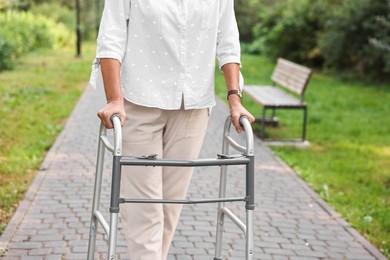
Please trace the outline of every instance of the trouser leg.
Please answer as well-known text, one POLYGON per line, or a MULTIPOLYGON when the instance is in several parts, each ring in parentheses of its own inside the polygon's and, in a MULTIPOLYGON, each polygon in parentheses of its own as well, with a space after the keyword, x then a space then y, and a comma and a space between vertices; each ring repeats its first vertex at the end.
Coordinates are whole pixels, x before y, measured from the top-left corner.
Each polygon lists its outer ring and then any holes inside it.
MULTIPOLYGON (((130 260, 157 260, 162 259, 161 250, 164 220, 162 204, 140 204, 130 203, 121 206, 121 218, 124 229, 125 229, 126 239, 130 260)), ((125 107, 127 115, 126 124, 123 129, 123 154, 136 156, 140 155, 157 154, 160 158, 162 154, 162 132, 163 124, 160 111, 152 109, 146 109, 127 102, 125 107)), ((121 190, 124 198, 162 199, 162 167, 128 166, 124 166, 122 172, 121 190)))
MULTIPOLYGON (((128 116, 123 132, 123 155, 146 155, 156 153, 160 157, 174 159, 192 159, 198 156, 203 141, 208 119, 208 113, 207 109, 185 111, 181 110, 169 111, 141 107, 127 102, 125 107, 128 116)), ((182 206, 169 204, 126 204, 121 207, 121 217, 126 233, 126 238, 130 259, 149 260, 166 259, 179 217, 182 206)), ((189 168, 165 167, 131 167, 125 166, 122 171, 122 182, 121 187, 122 193, 126 198, 177 199, 184 199, 191 178, 193 169, 189 168)))
MULTIPOLYGON (((206 108, 201 110, 179 111, 173 113, 168 119, 164 136, 164 149, 163 147, 164 158, 171 159, 194 159, 198 157, 203 141, 205 132, 207 127, 208 117, 208 112, 206 108)), ((184 199, 186 195, 188 187, 190 183, 193 171, 193 168, 164 167, 162 175, 163 183, 163 193, 164 199, 184 199)), ((182 207, 182 205, 170 204, 163 204, 164 218, 164 228, 163 232, 162 259, 166 259, 171 243, 179 218, 182 207)))

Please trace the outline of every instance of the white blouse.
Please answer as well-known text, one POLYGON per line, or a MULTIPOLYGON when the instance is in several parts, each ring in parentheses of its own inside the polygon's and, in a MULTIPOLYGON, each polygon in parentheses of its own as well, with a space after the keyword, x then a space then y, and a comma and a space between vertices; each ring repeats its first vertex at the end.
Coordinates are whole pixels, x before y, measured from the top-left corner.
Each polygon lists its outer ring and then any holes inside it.
POLYGON ((219 68, 228 63, 240 63, 240 52, 239 35, 234 10, 234 0, 106 0, 98 36, 95 69, 100 58, 113 58, 121 62, 121 81, 124 98, 136 104, 170 110, 180 108, 183 100, 185 109, 209 108, 215 105, 214 94, 214 82, 215 58, 218 58, 219 68))

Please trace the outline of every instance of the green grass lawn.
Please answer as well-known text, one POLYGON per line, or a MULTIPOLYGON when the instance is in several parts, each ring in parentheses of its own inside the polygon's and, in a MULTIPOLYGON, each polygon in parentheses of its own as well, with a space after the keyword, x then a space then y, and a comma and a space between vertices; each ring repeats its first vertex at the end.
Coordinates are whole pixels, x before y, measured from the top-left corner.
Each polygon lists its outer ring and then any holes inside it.
POLYGON ((66 121, 75 104, 86 85, 88 79, 94 52, 94 44, 87 44, 84 48, 84 54, 82 58, 76 58, 74 49, 46 50, 40 50, 28 55, 20 60, 13 71, 0 72, 0 114, 0 204, 0 235, 3 231, 6 224, 24 193, 28 188, 42 160, 45 153, 50 147, 66 121))
MULTIPOLYGON (((343 81, 334 76, 319 73, 315 73, 307 90, 305 98, 309 108, 308 117, 308 133, 307 138, 311 144, 310 148, 272 147, 273 151, 285 161, 317 192, 340 213, 348 221, 381 250, 388 258, 390 255, 390 84, 363 83, 357 80, 353 81, 343 81)), ((242 60, 243 66, 242 71, 244 75, 246 84, 271 84, 270 77, 274 64, 263 57, 244 55, 242 60)), ((267 136, 272 139, 281 138, 300 138, 302 111, 286 110, 277 113, 281 125, 276 128, 267 128, 267 136)), ((261 116, 261 109, 245 96, 242 101, 250 111, 257 116, 261 116)), ((217 85, 218 93, 224 98, 226 93, 221 75, 217 75, 217 85)))

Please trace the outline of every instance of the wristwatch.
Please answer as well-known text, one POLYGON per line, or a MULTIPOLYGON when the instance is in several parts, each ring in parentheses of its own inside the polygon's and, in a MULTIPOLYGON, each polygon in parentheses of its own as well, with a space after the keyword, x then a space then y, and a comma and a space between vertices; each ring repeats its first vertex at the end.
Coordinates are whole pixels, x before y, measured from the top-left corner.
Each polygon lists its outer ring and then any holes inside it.
POLYGON ((235 90, 229 90, 227 94, 227 99, 229 99, 229 96, 233 94, 235 94, 239 96, 240 98, 242 97, 242 93, 241 90, 237 89, 233 89, 235 90))

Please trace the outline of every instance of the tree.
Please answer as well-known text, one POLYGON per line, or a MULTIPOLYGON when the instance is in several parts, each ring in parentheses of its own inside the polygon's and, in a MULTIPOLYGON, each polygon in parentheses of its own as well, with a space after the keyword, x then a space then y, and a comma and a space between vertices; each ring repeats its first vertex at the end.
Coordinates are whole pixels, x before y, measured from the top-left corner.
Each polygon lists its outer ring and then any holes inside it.
POLYGON ((344 0, 339 8, 335 8, 334 11, 327 20, 324 33, 320 40, 320 46, 324 55, 327 67, 334 68, 354 68, 362 74, 370 74, 374 76, 388 76, 390 71, 390 57, 387 48, 389 45, 389 35, 390 29, 388 25, 390 9, 390 5, 388 0, 344 0))
MULTIPOLYGON (((385 58, 384 60, 385 62, 385 67, 383 68, 383 72, 390 73, 390 13, 386 14, 388 15, 379 15, 375 17, 378 26, 375 28, 380 28, 379 30, 375 30, 374 36, 373 36, 369 38, 369 42, 373 47, 382 52, 385 58)), ((390 0, 387 1, 388 9, 389 11, 390 9, 390 0)))
POLYGON ((13 9, 24 10, 28 9, 29 5, 29 0, 0 0, 0 11, 5 11, 13 9))
POLYGON ((240 40, 243 42, 252 42, 254 39, 253 31, 253 27, 259 22, 259 18, 257 15, 257 9, 256 9, 260 2, 260 0, 235 0, 235 11, 238 25, 240 33, 240 40))
POLYGON ((326 16, 326 10, 328 9, 329 1, 306 0, 296 0, 272 1, 262 0, 263 4, 258 9, 260 20, 254 29, 256 40, 254 44, 259 53, 264 54, 273 58, 282 57, 301 63, 307 63, 316 65, 322 63, 322 55, 317 45, 318 35, 322 33, 324 21, 326 16))

